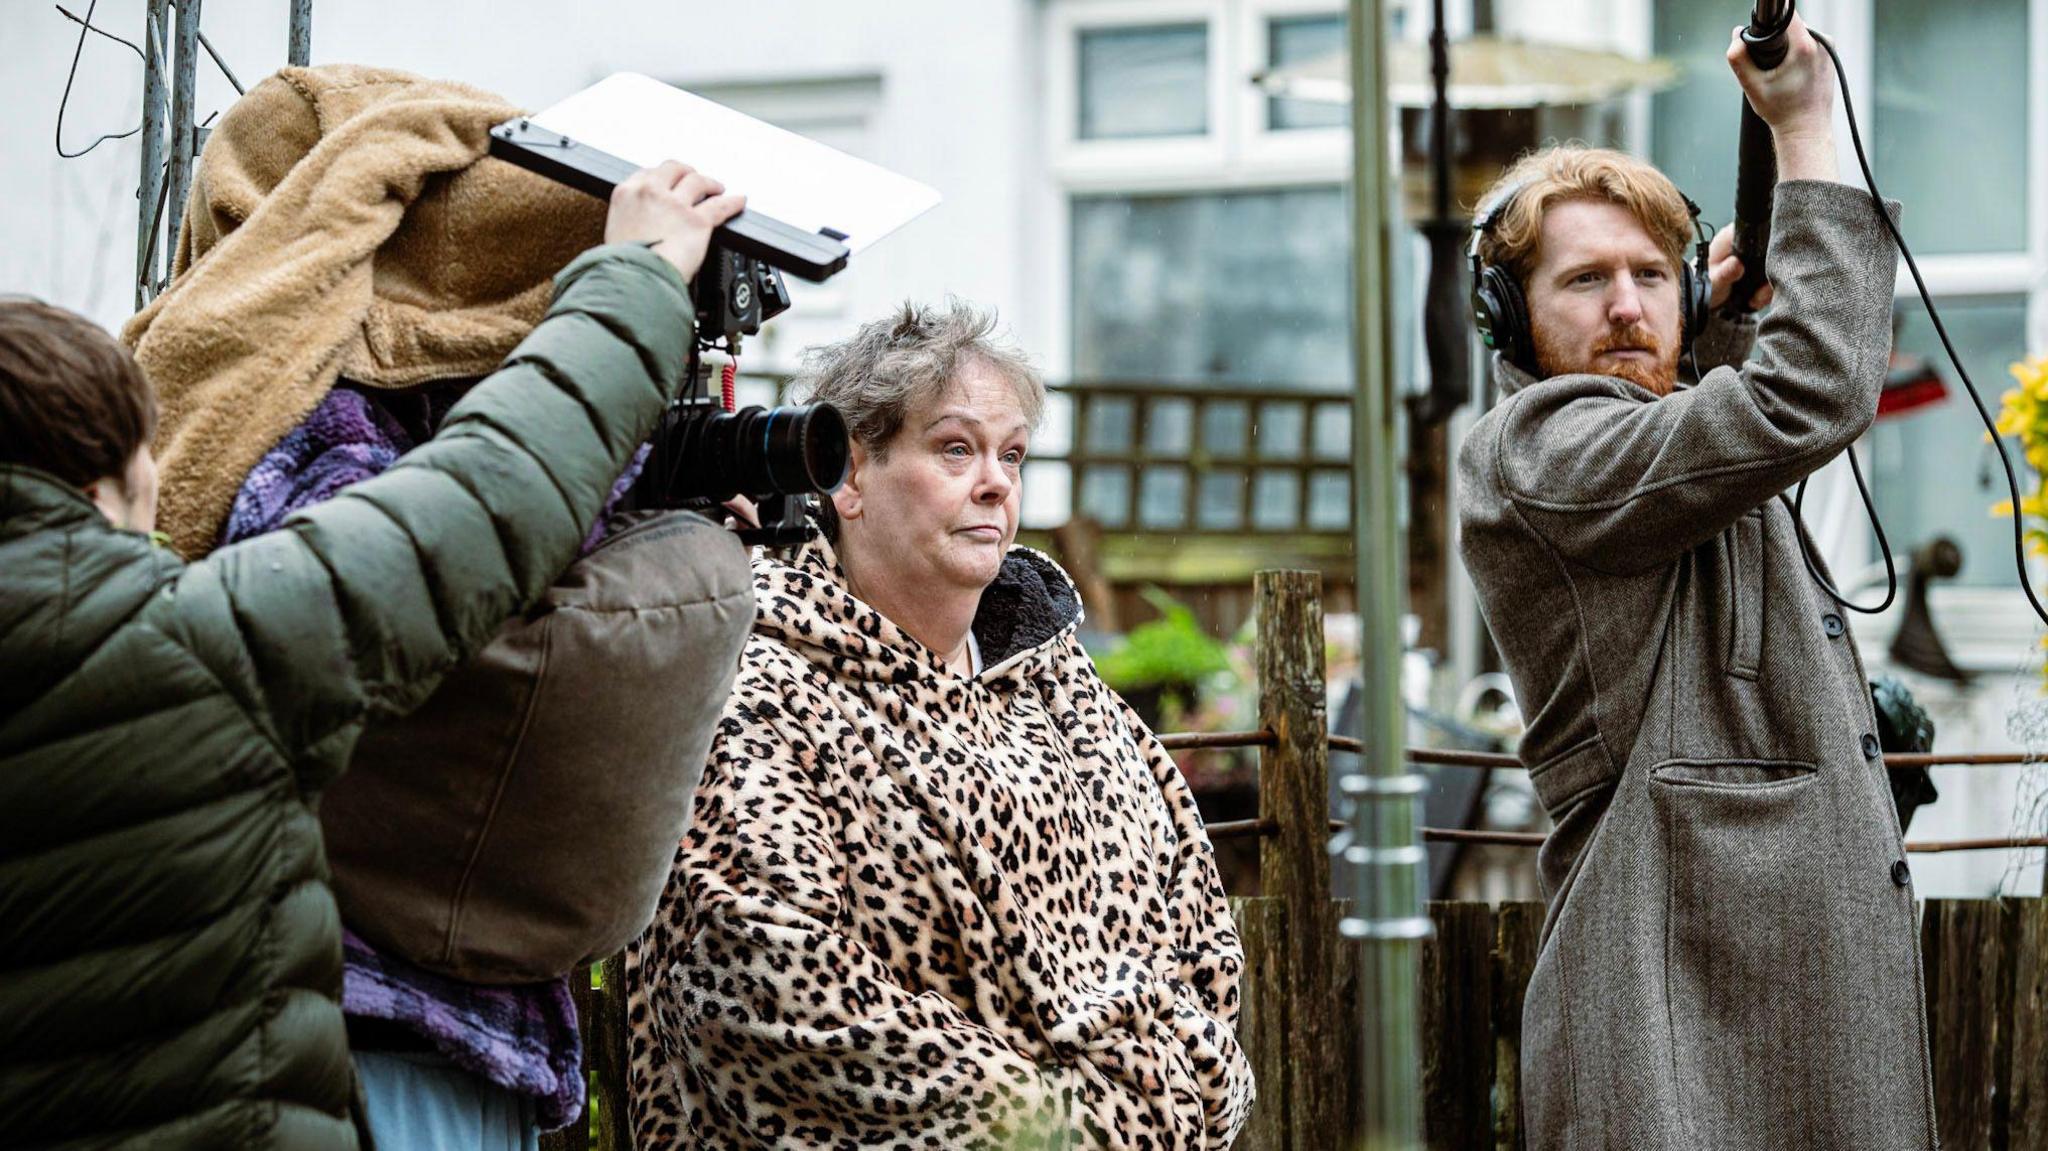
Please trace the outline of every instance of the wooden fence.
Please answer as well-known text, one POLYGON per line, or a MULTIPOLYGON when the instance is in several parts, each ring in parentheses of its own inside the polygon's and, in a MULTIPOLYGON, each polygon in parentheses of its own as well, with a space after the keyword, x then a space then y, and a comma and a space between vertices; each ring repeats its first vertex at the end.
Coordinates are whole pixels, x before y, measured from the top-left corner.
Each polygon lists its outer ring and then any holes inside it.
MULTIPOLYGON (((1253 745, 1261 748, 1259 818, 1211 828, 1213 836, 1258 836, 1262 896, 1230 900, 1246 954, 1239 1036, 1259 1083, 1259 1103, 1235 1146, 1243 1151, 1328 1151, 1346 1146, 1357 1121, 1358 952, 1336 933, 1343 907, 1331 898, 1327 756, 1334 741, 1328 737, 1319 580, 1312 572, 1261 572, 1255 580, 1261 730, 1248 734, 1164 737, 1170 747, 1253 745)), ((1923 919, 1925 981, 1942 1143, 1950 1151, 2048 1149, 2048 900, 1929 900, 1923 919)), ((1446 1151, 1520 1151, 1528 1146, 1520 1126, 1520 1025, 1523 996, 1540 940, 1543 911, 1538 903, 1434 903, 1428 908, 1436 933, 1421 949, 1418 986, 1425 1144, 1446 1151)), ((620 958, 575 976, 591 1083, 589 1122, 542 1137, 542 1151, 628 1151, 633 1145, 623 1098, 627 1043, 620 958)), ((1936 845, 1948 850, 2039 843, 1998 840, 1936 845)), ((2011 756, 1959 758, 1961 762, 2013 762, 2011 756)), ((1426 828, 1425 838, 1452 838, 1426 828)))

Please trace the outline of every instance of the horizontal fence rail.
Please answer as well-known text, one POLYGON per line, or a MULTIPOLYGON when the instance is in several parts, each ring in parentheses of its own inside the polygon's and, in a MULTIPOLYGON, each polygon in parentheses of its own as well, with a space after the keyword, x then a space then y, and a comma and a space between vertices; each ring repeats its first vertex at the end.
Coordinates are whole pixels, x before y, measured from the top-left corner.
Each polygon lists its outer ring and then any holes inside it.
MULTIPOLYGON (((1935 753, 1890 753, 1883 756, 1887 769, 1898 771, 1945 766, 2001 767, 2026 765, 2042 761, 2025 753, 1935 753)), ((1231 732, 1171 733, 1156 736, 1168 751, 1275 746, 1275 736, 1269 731, 1239 731, 1231 732)), ((1407 761, 1418 765, 1510 769, 1520 769, 1523 765, 1516 755, 1432 748, 1412 747, 1406 749, 1407 761)), ((1352 737, 1332 735, 1327 742, 1332 751, 1362 753, 1362 741, 1352 737)))
MULTIPOLYGON (((1894 753, 1883 756, 1888 769, 1898 771, 1944 766, 1988 767, 2025 765, 2036 761, 2023 753, 1894 753)), ((1276 746, 1276 737, 1268 730, 1203 733, 1168 733, 1157 737, 1168 751, 1276 746)), ((1547 837, 1543 833, 1423 827, 1419 830, 1423 842, 1540 848, 1547 837)), ((2048 848, 2048 835, 1907 842, 1906 851, 1923 854, 1974 851, 2048 848)), ((1520 769, 1520 760, 1513 755, 1411 747, 1405 750, 1407 761, 1418 765, 1520 769)), ((1279 824, 1271 819, 1216 821, 1205 828, 1211 841, 1273 837, 1280 833, 1279 824)), ((1327 743, 1332 751, 1362 752, 1361 740, 1332 734, 1327 743)), ((1343 831, 1347 825, 1331 819, 1330 831, 1343 831)))

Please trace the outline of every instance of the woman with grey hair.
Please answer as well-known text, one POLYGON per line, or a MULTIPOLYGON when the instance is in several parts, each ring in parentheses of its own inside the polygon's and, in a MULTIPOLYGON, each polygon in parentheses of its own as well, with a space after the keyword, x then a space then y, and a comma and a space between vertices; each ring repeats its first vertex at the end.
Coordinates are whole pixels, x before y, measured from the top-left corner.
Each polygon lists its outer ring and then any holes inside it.
POLYGON ((942 309, 910 307, 810 356, 800 388, 806 398, 838 405, 853 435, 851 472, 822 519, 823 532, 788 560, 756 559, 757 619, 656 924, 627 954, 633 1122, 639 1147, 1014 1147, 1227 1148, 1248 1114, 1255 1087, 1234 1033, 1242 955, 1192 794, 1158 741, 1096 675, 1074 636, 1081 614, 1073 582, 1043 554, 1015 545, 1022 469, 1045 389, 1026 359, 991 337, 991 319, 959 302, 942 309))

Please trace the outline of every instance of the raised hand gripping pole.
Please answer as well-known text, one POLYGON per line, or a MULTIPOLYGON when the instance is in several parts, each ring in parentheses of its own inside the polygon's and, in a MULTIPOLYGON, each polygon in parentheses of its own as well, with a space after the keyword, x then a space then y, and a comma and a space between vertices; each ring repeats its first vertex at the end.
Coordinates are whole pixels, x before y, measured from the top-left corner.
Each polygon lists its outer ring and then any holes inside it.
MULTIPOLYGON (((1773 139, 1769 125, 1755 112, 1745 96, 1741 114, 1737 181, 1733 229, 1733 250, 1745 269, 1731 292, 1724 310, 1733 315, 1750 312, 1750 302, 1766 281, 1766 260, 1774 188, 1777 177, 1773 139)), ((1755 0, 1748 26, 1741 34, 1752 64, 1769 71, 1783 62, 1788 50, 1788 28, 1794 12, 1794 0, 1755 0)))

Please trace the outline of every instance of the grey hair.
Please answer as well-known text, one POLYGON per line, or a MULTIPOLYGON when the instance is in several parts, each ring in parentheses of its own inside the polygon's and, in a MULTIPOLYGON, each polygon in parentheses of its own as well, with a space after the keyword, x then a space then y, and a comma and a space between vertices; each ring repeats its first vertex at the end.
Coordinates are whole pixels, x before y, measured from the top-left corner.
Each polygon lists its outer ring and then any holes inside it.
POLYGON ((877 459, 885 455, 912 410, 942 398, 963 364, 977 361, 1002 376, 1015 392, 1029 424, 1035 430, 1044 409, 1046 387, 1036 369, 1022 352, 996 334, 996 316, 950 297, 943 308, 905 301, 892 315, 866 324, 843 340, 809 349, 790 391, 801 403, 830 402, 844 417, 851 437, 877 459))

